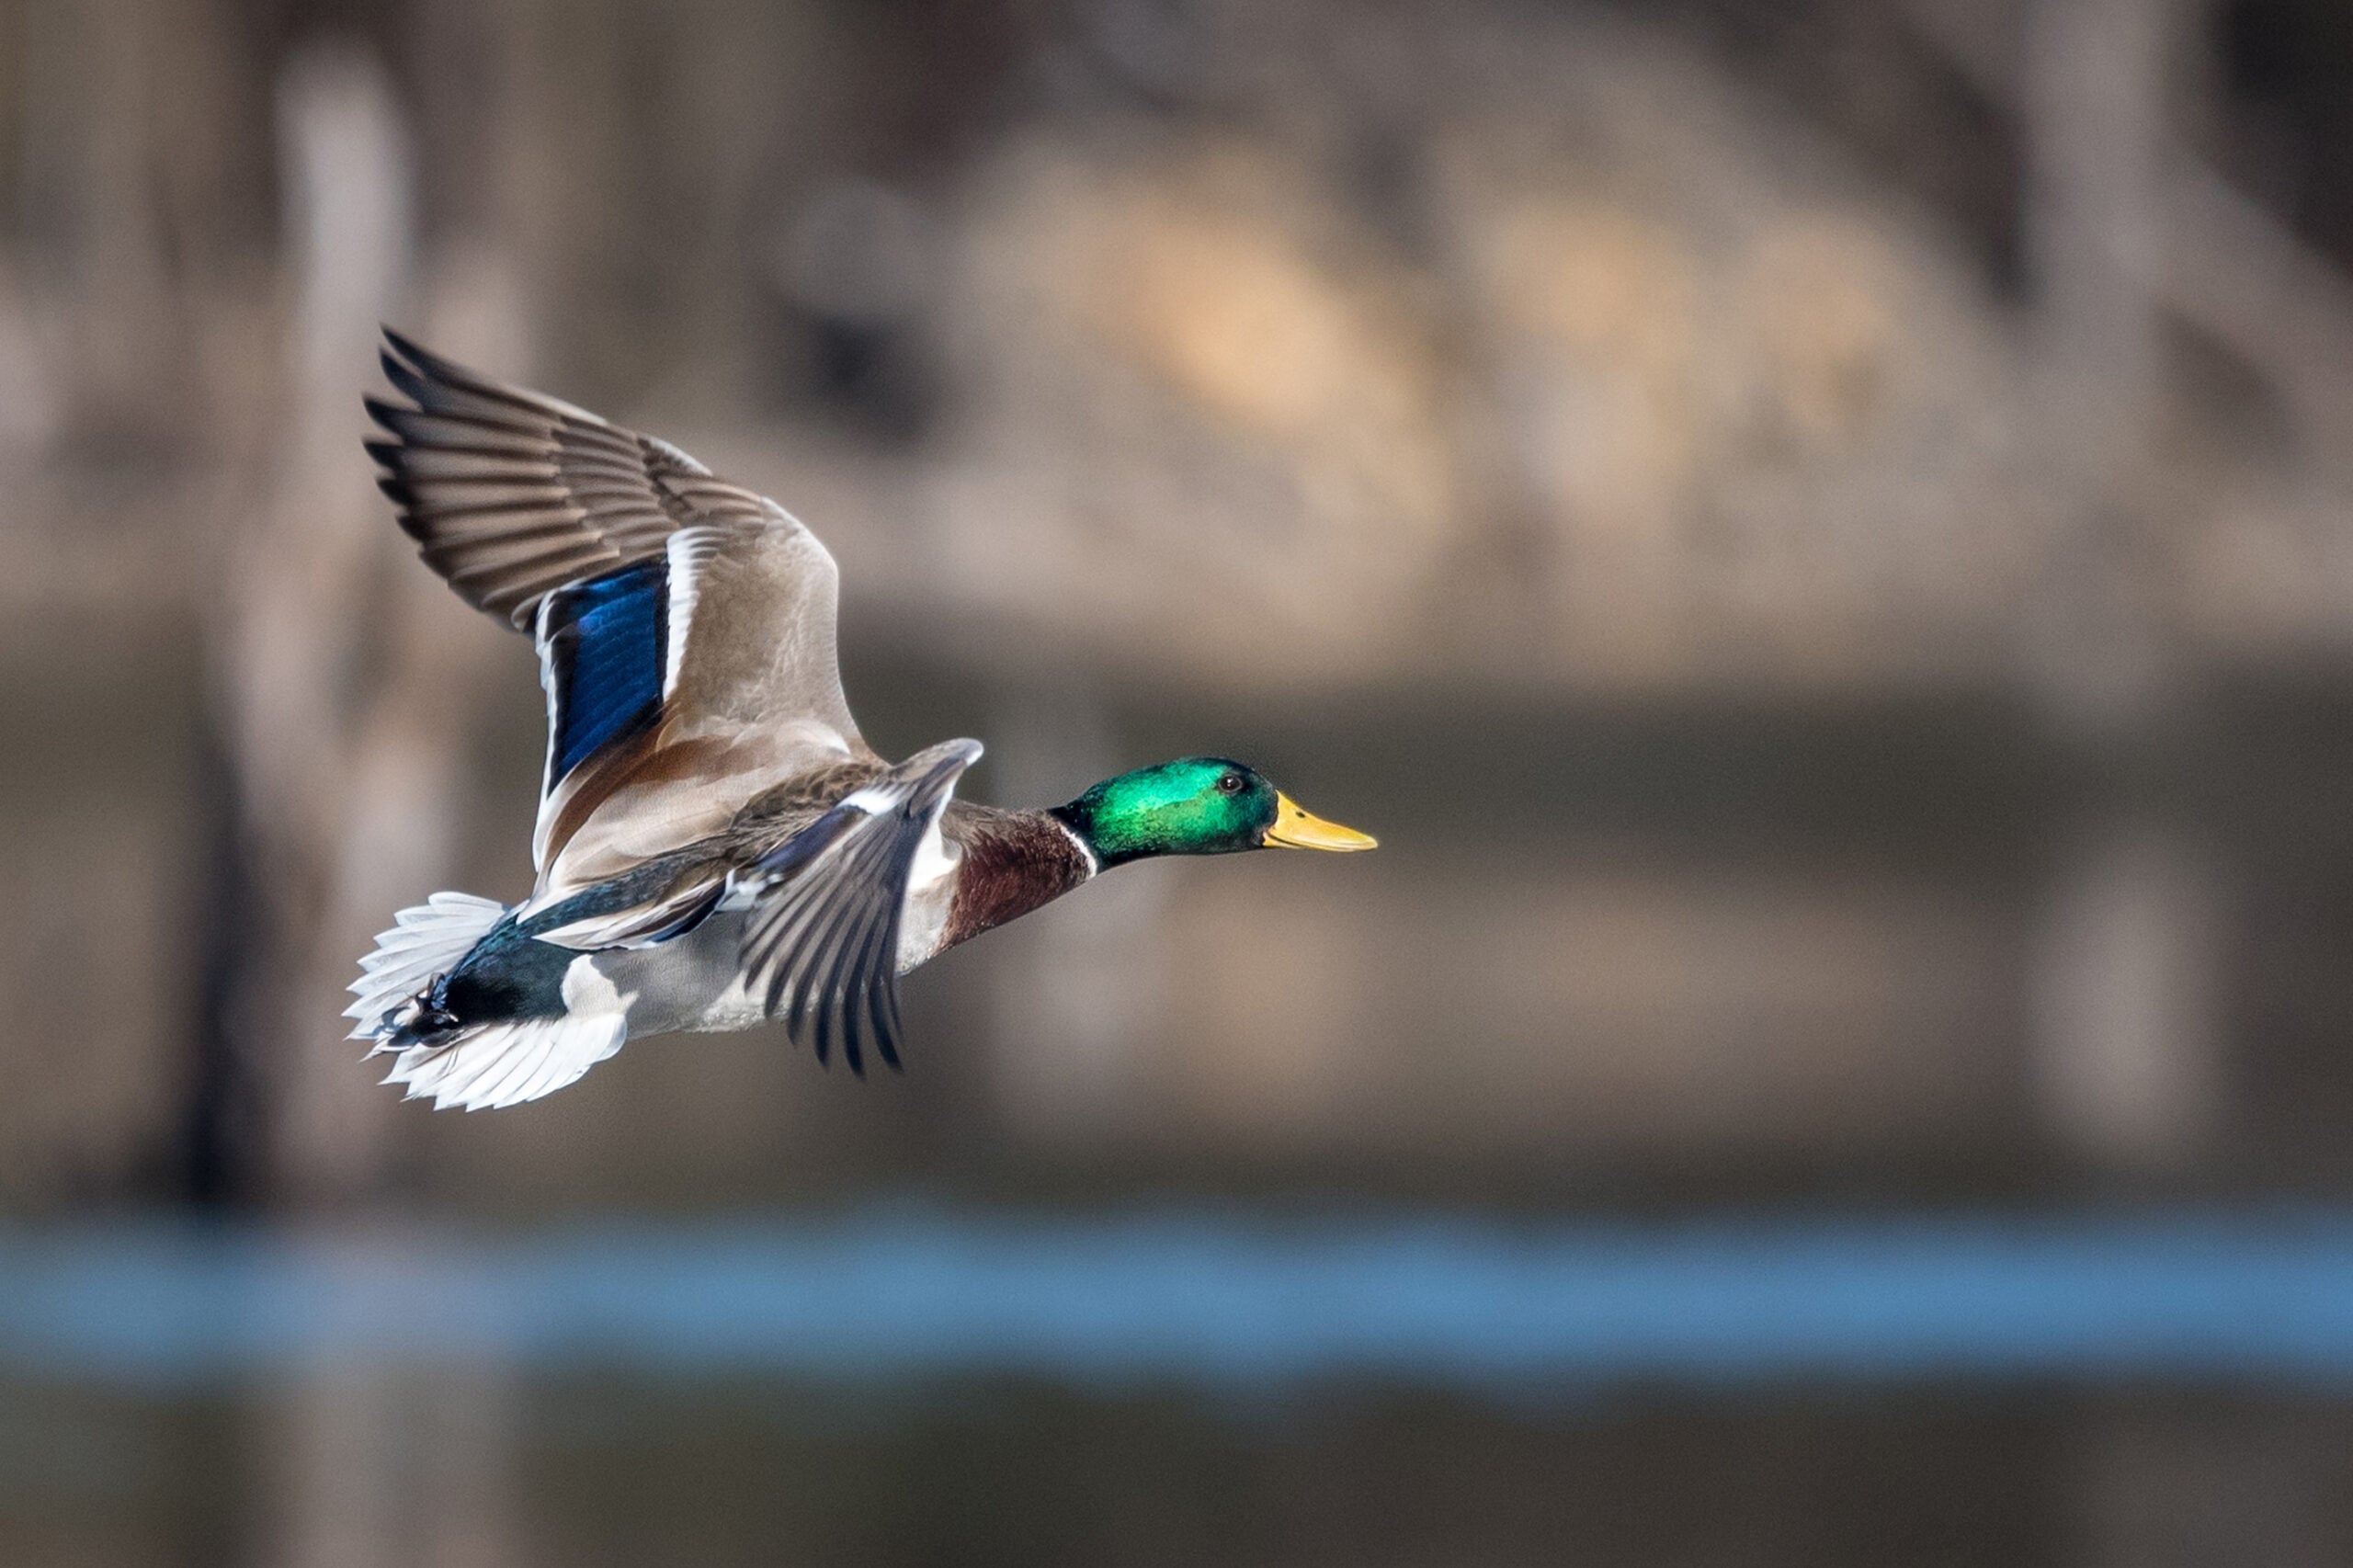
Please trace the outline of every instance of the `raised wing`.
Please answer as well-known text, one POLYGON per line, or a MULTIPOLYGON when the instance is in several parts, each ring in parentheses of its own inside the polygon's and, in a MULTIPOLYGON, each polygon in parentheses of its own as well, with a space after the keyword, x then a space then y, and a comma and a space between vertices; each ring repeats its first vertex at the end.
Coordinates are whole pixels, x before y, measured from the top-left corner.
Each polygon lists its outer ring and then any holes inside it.
POLYGON ((549 710, 549 742, 534 846, 541 899, 563 896, 723 828, 745 802, 801 770, 868 756, 841 691, 835 651, 837 569, 818 540, 774 502, 721 479, 678 449, 540 393, 505 385, 433 354, 388 329, 382 369, 413 407, 369 398, 369 414, 393 438, 367 444, 385 472, 380 481, 426 562, 471 604, 535 631, 549 710))
POLYGON ((962 774, 983 753, 979 742, 957 739, 925 749, 857 791, 772 854, 736 876, 755 899, 742 938, 742 960, 747 988, 824 1062, 836 1040, 853 1072, 862 1072, 866 1046, 895 1068, 899 1018, 897 958, 901 920, 915 861, 962 774))
POLYGON ((662 553, 671 535, 687 527, 719 524, 759 526, 790 520, 774 502, 718 478, 682 450, 542 394, 506 385, 431 353, 387 327, 381 364, 389 381, 416 406, 405 407, 370 396, 367 412, 394 439, 369 441, 366 448, 386 472, 378 481, 426 562, 472 605, 529 630, 543 597, 556 589, 662 553))

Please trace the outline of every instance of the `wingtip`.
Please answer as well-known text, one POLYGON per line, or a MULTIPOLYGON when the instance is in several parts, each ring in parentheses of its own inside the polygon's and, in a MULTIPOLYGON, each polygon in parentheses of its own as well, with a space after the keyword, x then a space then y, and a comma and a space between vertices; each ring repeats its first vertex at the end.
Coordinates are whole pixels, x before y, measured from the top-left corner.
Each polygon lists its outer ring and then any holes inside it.
POLYGON ((423 401, 417 387, 418 382, 437 381, 486 394, 503 392, 479 375, 421 345, 417 341, 387 324, 379 324, 386 348, 380 350, 380 361, 388 378, 404 392, 423 401))
POLYGON ((417 383, 430 376, 429 355, 415 342, 389 324, 380 323, 381 340, 378 356, 380 367, 388 381, 405 394, 415 397, 417 383))
POLYGON ((380 321, 380 332, 390 351, 413 363, 430 358, 415 341, 390 324, 380 321))
POLYGON ((404 391, 417 396, 411 384, 420 381, 438 382, 483 397, 512 402, 539 395, 523 392, 430 349, 390 325, 380 324, 384 340, 397 358, 380 353, 389 377, 404 391))

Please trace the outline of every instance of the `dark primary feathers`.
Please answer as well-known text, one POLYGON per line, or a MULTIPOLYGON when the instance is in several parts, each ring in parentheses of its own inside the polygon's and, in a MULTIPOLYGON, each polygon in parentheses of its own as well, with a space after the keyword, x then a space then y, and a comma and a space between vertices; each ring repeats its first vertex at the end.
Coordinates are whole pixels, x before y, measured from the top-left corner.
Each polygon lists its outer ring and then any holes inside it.
POLYGON ((853 1071, 862 1071, 862 1047, 870 1045, 894 1068, 899 1021, 897 962, 902 911, 917 850, 960 778, 983 752, 977 741, 955 740, 927 748, 852 794, 813 824, 743 872, 736 879, 755 891, 755 903, 742 942, 747 987, 824 1062, 837 1039, 853 1071))
POLYGON ((429 352, 387 327, 381 362, 387 377, 415 406, 367 398, 369 416, 396 439, 367 442, 368 451, 386 472, 379 482, 427 563, 471 604, 528 630, 541 598, 554 589, 660 553, 672 534, 686 527, 786 520, 772 502, 718 478, 698 461, 666 442, 627 430, 561 401, 494 381, 429 352))

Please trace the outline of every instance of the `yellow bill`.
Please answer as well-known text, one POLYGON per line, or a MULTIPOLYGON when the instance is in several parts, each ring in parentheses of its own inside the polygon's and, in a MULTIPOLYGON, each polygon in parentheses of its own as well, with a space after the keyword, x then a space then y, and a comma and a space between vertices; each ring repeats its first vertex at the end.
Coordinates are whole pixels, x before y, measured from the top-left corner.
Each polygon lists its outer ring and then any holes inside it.
POLYGON ((1264 846, 1346 852, 1372 849, 1378 841, 1370 835, 1319 818, 1305 811, 1287 795, 1278 791, 1278 813, 1276 822, 1266 830, 1263 839, 1264 846))

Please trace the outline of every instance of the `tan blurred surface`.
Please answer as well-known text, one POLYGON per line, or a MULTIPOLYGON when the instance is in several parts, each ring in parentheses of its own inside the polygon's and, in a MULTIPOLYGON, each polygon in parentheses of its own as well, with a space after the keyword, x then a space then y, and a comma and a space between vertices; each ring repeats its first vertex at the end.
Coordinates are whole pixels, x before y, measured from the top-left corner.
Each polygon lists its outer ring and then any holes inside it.
MULTIPOLYGON (((256 1199, 540 1193, 526 1203, 822 1187, 836 1140, 887 1165, 948 1147, 1013 1180, 1130 1155, 1180 1165, 1239 1141, 1275 1166, 1442 1155, 1495 1189, 1933 1157, 1934 1180, 1996 1191, 2070 1167, 2232 1182, 2279 1090, 2242 1012, 2279 755, 2333 779, 2353 605, 2339 437, 2353 334, 2331 240, 2245 187, 2230 65, 2190 10, 2103 1, 1868 23, 1832 6, 1798 23, 1633 8, 1188 6, 881 15, 831 7, 392 6, 317 28, 150 0, 99 14, 36 3, 17 14, 0 312, 12 683, 50 761, 19 765, 8 1050, 28 1053, 0 1176, 17 1207, 202 1180, 256 1199), (804 514, 845 562, 852 696, 889 744, 989 734, 995 778, 1054 799, 1159 750, 1234 750, 1393 846, 1368 866, 1157 867, 918 982, 915 1077, 852 1092, 762 1040, 662 1041, 524 1116, 443 1125, 376 1094, 333 1024, 349 960, 391 909, 440 885, 513 893, 540 721, 526 655, 409 562, 356 444, 375 318, 663 433, 804 514), (1899 130, 1790 91, 1811 27, 1854 51, 1847 91, 1879 80, 1899 130), (2103 870, 2120 831, 2180 874, 2103 870), (2269 695, 2269 727, 2233 730, 2233 690, 2269 695), (2003 134, 1945 146, 1938 126, 1965 113, 2003 134)), ((2344 1007, 2335 965, 2268 979, 2300 1017, 2344 1007)), ((2318 898, 2353 869, 2320 847, 2294 869, 2318 898)))

